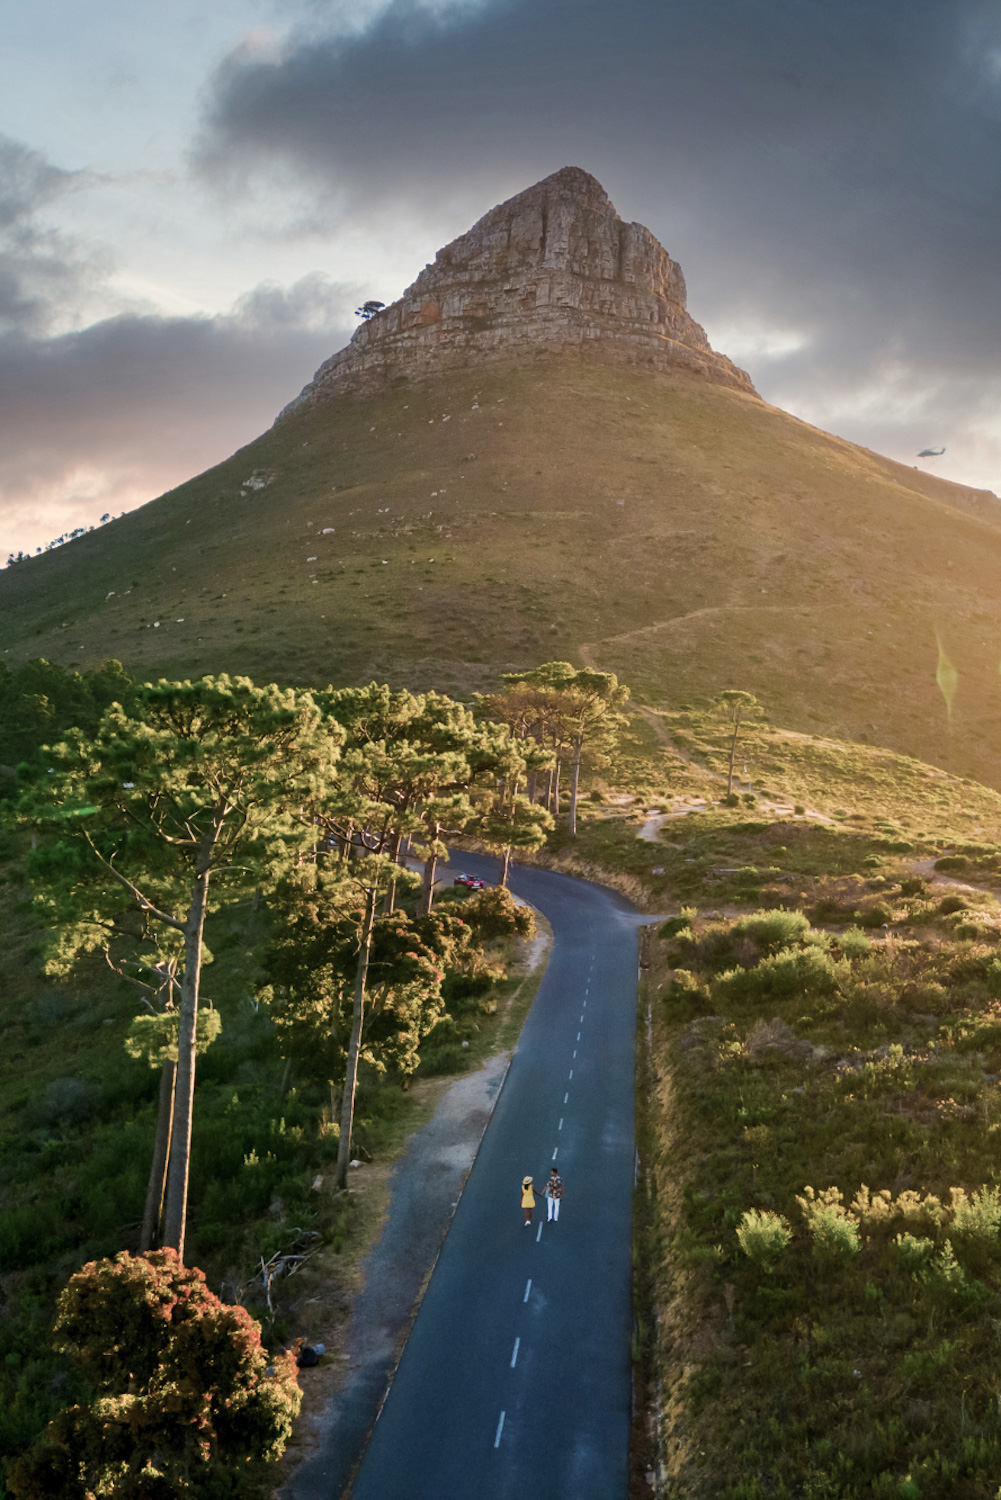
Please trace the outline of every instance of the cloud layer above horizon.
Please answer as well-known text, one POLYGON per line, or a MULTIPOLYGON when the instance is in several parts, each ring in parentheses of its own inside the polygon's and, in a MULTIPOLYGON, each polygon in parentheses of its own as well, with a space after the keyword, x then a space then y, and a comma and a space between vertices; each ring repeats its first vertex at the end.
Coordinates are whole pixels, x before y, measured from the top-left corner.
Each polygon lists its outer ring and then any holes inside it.
MULTIPOLYGON (((824 427, 909 462, 922 447, 947 445, 935 472, 1001 491, 1001 302, 997 271, 1001 233, 1001 13, 988 1, 844 0, 837 8, 810 0, 490 0, 435 5, 406 0, 337 9, 291 0, 246 0, 246 29, 207 59, 189 94, 199 103, 172 126, 182 148, 169 172, 177 252, 157 240, 157 293, 137 295, 149 182, 114 187, 114 249, 74 205, 104 192, 101 159, 82 169, 29 141, 0 144, 0 297, 0 386, 3 390, 0 543, 45 507, 117 509, 187 476, 254 435, 349 333, 356 297, 395 298, 437 249, 493 205, 563 165, 578 164, 599 177, 622 216, 646 223, 685 269, 691 310, 718 348, 746 366, 763 396, 824 427), (171 270, 187 254, 233 276, 228 305, 169 307, 171 270)), ((186 274, 181 301, 211 281, 186 274)))

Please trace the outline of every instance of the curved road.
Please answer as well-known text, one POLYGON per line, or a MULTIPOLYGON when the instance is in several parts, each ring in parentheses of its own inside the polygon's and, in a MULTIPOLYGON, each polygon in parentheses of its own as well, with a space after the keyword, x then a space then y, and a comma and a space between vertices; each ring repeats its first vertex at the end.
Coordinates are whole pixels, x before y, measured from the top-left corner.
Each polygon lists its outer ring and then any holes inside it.
MULTIPOLYGON (((636 926, 643 921, 622 898, 594 886, 546 870, 512 869, 512 889, 545 913, 554 931, 553 953, 351 1494, 353 1500, 499 1500, 536 1495, 551 1500, 625 1500, 631 1388, 630 1351, 631 1206, 634 1175, 634 1049, 637 961, 636 926), (521 1178, 530 1172, 540 1188, 556 1163, 567 1190, 558 1224, 548 1224, 541 1199, 531 1228, 524 1228, 519 1202, 521 1178)), ((496 879, 496 862, 462 853, 455 865, 496 879)))

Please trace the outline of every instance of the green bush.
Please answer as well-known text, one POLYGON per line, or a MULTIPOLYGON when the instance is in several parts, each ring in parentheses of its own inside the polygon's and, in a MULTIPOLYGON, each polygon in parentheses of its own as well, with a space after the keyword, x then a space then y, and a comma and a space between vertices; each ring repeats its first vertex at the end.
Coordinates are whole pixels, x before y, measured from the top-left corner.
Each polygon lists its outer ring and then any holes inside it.
POLYGON ((469 1055, 468 1051, 462 1047, 461 1043, 453 1042, 432 1049, 422 1050, 418 1071, 421 1077, 440 1076, 462 1071, 467 1064, 469 1055))
POLYGON ((863 956, 871 951, 872 946, 871 942, 864 932, 858 927, 847 928, 837 939, 842 952, 846 957, 853 958, 863 956))
POLYGON ((969 864, 969 859, 964 855, 947 855, 936 860, 933 867, 937 870, 944 871, 965 870, 969 864))
POLYGON ((861 927, 875 928, 889 925, 893 920, 893 911, 886 902, 878 901, 871 907, 859 914, 856 920, 861 927))
POLYGON ((673 971, 672 977, 663 997, 665 1001, 682 1001, 688 999, 694 999, 703 997, 705 992, 696 977, 688 970, 680 968, 673 971))
POLYGON ((896 1236, 893 1242, 897 1249, 898 1261, 902 1270, 916 1277, 921 1275, 928 1267, 935 1250, 934 1241, 925 1237, 916 1237, 908 1233, 901 1233, 896 1236))
POLYGON ((681 914, 667 919, 658 929, 658 936, 665 940, 686 931, 691 936, 692 909, 683 908, 681 914))
POLYGON ((811 1187, 806 1186, 803 1195, 797 1195, 797 1203, 801 1206, 812 1241, 813 1254, 821 1261, 830 1263, 851 1259, 861 1248, 858 1223, 849 1216, 842 1203, 842 1193, 835 1188, 826 1189, 817 1195, 811 1187))
POLYGON ((932 1277, 941 1289, 951 1294, 962 1294, 967 1288, 967 1279, 964 1271, 957 1259, 950 1239, 947 1238, 938 1256, 930 1267, 932 1277))
POLYGON ((902 880, 900 884, 900 891, 903 896, 908 897, 923 896, 927 890, 927 883, 922 876, 911 876, 902 880))
POLYGON ((830 994, 836 989, 837 983, 834 965, 829 955, 821 948, 812 946, 800 949, 786 949, 765 958, 753 969, 735 968, 723 973, 717 982, 717 991, 721 1000, 778 1000, 830 994))
POLYGON ((954 1226, 956 1233, 981 1242, 989 1242, 997 1239, 1001 1220, 1001 1192, 996 1188, 984 1187, 968 1196, 963 1189, 951 1189, 954 1226))
POLYGON ((776 1262, 791 1240, 792 1232, 788 1223, 782 1216, 768 1210, 750 1209, 743 1214, 736 1232, 737 1239, 741 1249, 748 1258, 766 1272, 772 1271, 776 1262))
POLYGON ((956 893, 945 897, 939 904, 939 911, 944 915, 950 915, 968 910, 968 904, 964 898, 956 893))
POLYGON ((773 951, 790 946, 802 940, 810 925, 808 919, 802 912, 779 909, 766 910, 740 919, 735 925, 734 931, 737 935, 749 937, 760 949, 773 951))

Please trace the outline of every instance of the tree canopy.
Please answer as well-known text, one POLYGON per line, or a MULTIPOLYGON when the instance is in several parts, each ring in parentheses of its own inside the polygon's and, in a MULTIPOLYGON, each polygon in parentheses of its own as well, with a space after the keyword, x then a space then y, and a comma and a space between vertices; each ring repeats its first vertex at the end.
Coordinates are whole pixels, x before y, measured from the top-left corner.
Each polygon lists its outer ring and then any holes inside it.
POLYGON ((165 1220, 165 1242, 183 1256, 194 1083, 196 1031, 205 917, 212 903, 272 883, 313 837, 298 812, 306 801, 322 798, 334 784, 343 731, 322 713, 310 694, 223 676, 191 682, 162 682, 138 688, 130 709, 116 703, 106 710, 92 735, 76 729, 47 751, 20 803, 20 815, 47 831, 29 860, 28 873, 54 936, 49 963, 58 972, 82 952, 105 948, 128 916, 139 920, 144 938, 154 931, 159 958, 181 963, 177 1074, 165 1220))
POLYGON ((239 1494, 252 1461, 277 1459, 283 1451, 301 1402, 292 1354, 269 1355, 261 1343, 259 1328, 242 1306, 226 1306, 208 1288, 202 1271, 185 1268, 173 1250, 135 1257, 124 1252, 109 1260, 91 1262, 72 1276, 59 1301, 55 1346, 70 1357, 91 1383, 96 1394, 88 1404, 69 1407, 53 1420, 43 1437, 11 1466, 8 1483, 19 1500, 93 1500, 97 1495, 126 1500, 207 1500, 214 1494, 239 1494))

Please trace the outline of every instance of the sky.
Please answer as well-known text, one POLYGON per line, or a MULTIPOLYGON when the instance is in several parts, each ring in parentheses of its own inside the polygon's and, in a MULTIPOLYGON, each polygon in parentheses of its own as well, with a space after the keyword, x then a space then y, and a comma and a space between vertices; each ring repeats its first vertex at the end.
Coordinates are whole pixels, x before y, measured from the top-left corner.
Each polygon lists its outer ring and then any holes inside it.
POLYGON ((225 457, 260 433, 357 326, 354 309, 367 298, 394 301, 441 247, 497 203, 567 164, 598 176, 621 216, 647 225, 684 269, 691 312, 718 349, 747 369, 764 398, 829 431, 957 481, 1001 492, 1001 9, 990 0, 534 0, 188 0, 92 0, 84 20, 77 0, 40 0, 5 15, 0 64, 0 558, 143 503, 225 457), (919 449, 946 447, 941 458, 917 459, 919 449))

